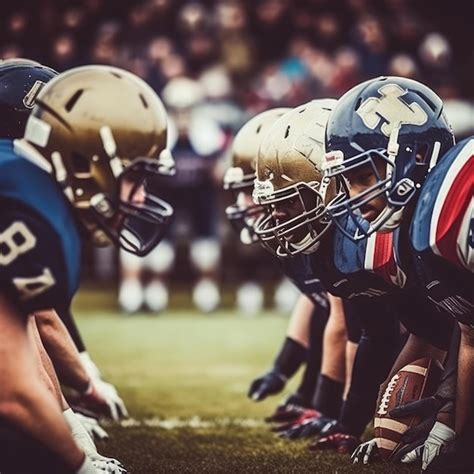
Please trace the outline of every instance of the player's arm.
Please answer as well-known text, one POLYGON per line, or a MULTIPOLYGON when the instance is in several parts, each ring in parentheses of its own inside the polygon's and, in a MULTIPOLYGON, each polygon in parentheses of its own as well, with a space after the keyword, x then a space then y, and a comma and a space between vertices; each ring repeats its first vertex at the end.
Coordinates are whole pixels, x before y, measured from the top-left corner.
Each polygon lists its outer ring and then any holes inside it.
POLYGON ((62 383, 69 387, 74 389, 81 393, 85 392, 89 386, 90 382, 90 378, 87 374, 80 360, 78 352, 65 326, 59 318, 56 311, 50 310, 35 311, 34 315, 40 335, 42 341, 46 350, 54 365, 57 374, 62 383))
POLYGON ((124 403, 115 390, 110 390, 107 383, 102 381, 99 376, 95 377, 88 372, 72 339, 66 327, 54 310, 44 310, 34 312, 42 341, 51 359, 58 374, 60 381, 77 392, 79 396, 73 398, 72 402, 78 403, 98 415, 108 416, 115 420, 127 414, 124 403))
POLYGON ((0 416, 7 421, 35 439, 64 461, 69 468, 74 471, 78 470, 85 459, 84 454, 76 444, 62 415, 61 408, 56 398, 46 387, 39 375, 35 349, 32 345, 26 327, 27 319, 4 295, 0 295, 0 347, 2 347, 2 355, 0 362, 0 416))
POLYGON ((288 379, 294 375, 304 361, 309 341, 309 331, 313 308, 313 304, 310 299, 302 294, 296 304, 291 316, 285 340, 273 364, 273 368, 252 382, 248 392, 248 397, 255 401, 259 401, 264 400, 267 396, 279 393, 284 387, 288 379))

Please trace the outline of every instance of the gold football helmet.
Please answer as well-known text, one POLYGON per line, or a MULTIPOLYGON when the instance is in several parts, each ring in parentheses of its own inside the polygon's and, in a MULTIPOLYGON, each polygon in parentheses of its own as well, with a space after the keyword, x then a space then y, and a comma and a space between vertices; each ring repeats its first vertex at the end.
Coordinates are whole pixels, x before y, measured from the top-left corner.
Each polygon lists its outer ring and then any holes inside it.
POLYGON ((331 223, 326 212, 326 204, 334 196, 336 189, 336 180, 323 179, 322 165, 325 152, 324 139, 325 127, 336 100, 326 99, 312 101, 298 107, 282 116, 270 129, 261 144, 257 160, 257 176, 253 193, 254 201, 265 209, 265 217, 259 220, 255 233, 267 247, 279 257, 291 256, 301 253, 311 253, 316 249, 320 239, 329 228, 331 223))
POLYGON ((78 213, 80 219, 92 235, 96 244, 100 245, 115 242, 125 249, 138 255, 145 255, 160 241, 173 213, 172 207, 154 192, 157 177, 174 175, 174 161, 167 147, 167 116, 161 101, 151 88, 142 80, 128 71, 106 66, 83 66, 63 73, 46 85, 37 98, 36 104, 28 120, 23 143, 29 158, 47 171, 55 178, 78 213))
POLYGON ((251 197, 255 178, 256 162, 258 151, 263 138, 272 125, 285 113, 291 110, 290 108, 275 108, 263 112, 250 119, 239 131, 233 140, 231 157, 232 165, 225 173, 223 187, 232 194, 234 203, 226 208, 226 215, 243 244, 249 244, 259 241, 254 231, 254 226, 257 219, 262 213, 262 207, 254 204, 251 197))

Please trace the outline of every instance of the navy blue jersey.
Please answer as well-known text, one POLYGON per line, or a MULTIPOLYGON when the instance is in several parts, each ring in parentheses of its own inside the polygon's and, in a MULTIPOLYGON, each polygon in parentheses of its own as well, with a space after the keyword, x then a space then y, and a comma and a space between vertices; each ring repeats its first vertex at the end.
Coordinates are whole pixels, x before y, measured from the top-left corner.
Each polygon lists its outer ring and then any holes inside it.
POLYGON ((309 256, 302 254, 300 254, 289 258, 279 259, 280 266, 282 271, 295 285, 303 294, 310 298, 313 303, 324 308, 329 308, 329 305, 326 290, 319 277, 315 275, 315 273, 311 266, 309 256))
POLYGON ((452 327, 452 320, 443 312, 437 310, 419 289, 414 270, 402 266, 402 261, 410 261, 399 254, 411 256, 405 247, 409 247, 408 239, 400 239, 400 231, 387 234, 375 233, 367 239, 354 242, 336 228, 331 235, 327 235, 321 242, 318 250, 310 255, 301 255, 283 262, 285 272, 304 293, 308 283, 318 279, 326 290, 333 295, 356 303, 361 312, 373 317, 386 317, 388 322, 396 316, 410 332, 423 338, 439 348, 446 349, 449 345, 450 334, 452 327))
POLYGON ((416 256, 415 262, 423 287, 431 301, 464 323, 474 325, 474 155, 474 138, 471 137, 459 143, 449 151, 429 174, 423 186, 414 214, 410 231, 411 243, 416 256))
POLYGON ((80 269, 81 243, 72 208, 62 191, 50 175, 24 157, 15 153, 12 140, 0 140, 0 284, 3 292, 27 314, 36 310, 54 308, 60 311, 67 309, 78 286, 80 269))

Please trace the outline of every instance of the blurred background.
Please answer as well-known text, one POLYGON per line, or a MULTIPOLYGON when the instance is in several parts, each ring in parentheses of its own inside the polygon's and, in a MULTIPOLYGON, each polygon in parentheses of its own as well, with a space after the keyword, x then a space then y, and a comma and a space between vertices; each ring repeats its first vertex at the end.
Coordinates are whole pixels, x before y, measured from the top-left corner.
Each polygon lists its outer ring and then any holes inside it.
POLYGON ((222 175, 228 163, 232 136, 248 118, 270 107, 295 106, 315 98, 338 97, 351 87, 365 79, 384 74, 398 75, 418 79, 435 89, 445 101, 447 114, 459 139, 474 133, 474 55, 470 22, 463 19, 474 17, 473 1, 457 2, 455 11, 445 2, 414 0, 210 0, 204 1, 158 0, 139 1, 85 0, 80 1, 36 0, 31 2, 3 1, 0 32, 0 58, 24 57, 34 59, 61 71, 84 64, 97 63, 121 66, 144 78, 162 97, 171 117, 170 136, 178 171, 176 182, 163 192, 176 208, 176 218, 168 237, 147 259, 138 259, 109 249, 87 249, 84 276, 86 285, 111 291, 110 305, 118 305, 129 315, 145 308, 157 314, 168 306, 183 307, 193 305, 205 313, 236 304, 247 314, 257 314, 265 303, 286 311, 291 308, 295 295, 291 285, 280 279, 273 263, 260 249, 241 245, 228 226, 223 211, 228 202, 221 189, 222 175))

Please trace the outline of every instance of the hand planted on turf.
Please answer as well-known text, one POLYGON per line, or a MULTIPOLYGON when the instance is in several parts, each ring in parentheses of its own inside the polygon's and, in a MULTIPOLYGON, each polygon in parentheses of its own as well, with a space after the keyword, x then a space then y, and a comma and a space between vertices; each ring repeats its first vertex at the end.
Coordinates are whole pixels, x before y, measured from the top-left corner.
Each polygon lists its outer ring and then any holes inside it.
POLYGON ((456 434, 450 427, 440 422, 436 421, 433 427, 430 431, 427 438, 424 443, 406 454, 401 458, 401 462, 406 463, 414 462, 420 459, 422 460, 422 470, 426 470, 431 463, 440 453, 442 448, 445 446, 455 438, 456 434))
POLYGON ((287 430, 279 434, 280 438, 291 439, 296 439, 309 437, 321 434, 322 431, 328 423, 330 423, 335 420, 324 416, 319 413, 311 418, 306 419, 299 424, 295 424, 287 430))
POLYGON ((423 421, 414 427, 407 430, 402 436, 401 441, 405 444, 397 453, 394 457, 395 462, 401 460, 409 453, 411 453, 407 459, 411 459, 415 460, 421 456, 422 448, 436 422, 436 416, 442 411, 447 412, 453 409, 453 402, 444 400, 433 396, 413 402, 407 404, 403 406, 390 411, 390 415, 394 418, 402 418, 415 415, 420 417, 423 421), (413 459, 414 454, 418 457, 413 459))
POLYGON ((345 433, 341 432, 337 432, 328 435, 319 437, 316 441, 309 446, 309 450, 330 450, 335 451, 340 454, 349 454, 353 452, 356 446, 360 443, 360 439, 352 435, 345 433))
MULTIPOLYGON (((92 463, 97 470, 101 473, 116 474, 127 474, 127 470, 123 466, 123 465, 108 461, 109 458, 103 458, 106 460, 92 460, 92 463)), ((114 461, 116 460, 111 460, 114 461)))
POLYGON ((86 407, 99 415, 104 415, 109 417, 116 421, 123 417, 128 417, 128 412, 124 403, 124 402, 113 385, 103 380, 99 369, 87 352, 80 353, 80 358, 83 366, 90 379, 90 383, 89 390, 93 389, 96 400, 92 399, 89 407, 86 401, 86 407))
POLYGON ((377 444, 375 439, 371 439, 371 440, 361 444, 355 449, 351 456, 351 460, 353 461, 353 464, 360 463, 367 464, 377 456, 378 452, 377 444))
POLYGON ((299 416, 286 423, 282 423, 272 427, 271 431, 278 433, 281 433, 299 425, 300 425, 309 419, 312 419, 317 416, 321 416, 320 412, 310 408, 305 409, 301 409, 299 416))
POLYGON ((248 393, 249 398, 255 401, 262 401, 270 395, 276 394, 282 391, 287 381, 286 377, 275 369, 273 369, 252 381, 248 393))
POLYGON ((269 416, 265 418, 265 422, 270 423, 289 423, 296 420, 306 409, 310 405, 297 393, 288 396, 282 403, 278 405, 274 412, 269 416))
MULTIPOLYGON (((397 453, 393 460, 401 460, 406 454, 411 452, 422 446, 427 438, 437 419, 437 416, 445 414, 452 414, 454 411, 454 405, 456 381, 456 374, 453 369, 452 371, 445 371, 441 382, 435 395, 415 401, 394 409, 389 412, 390 416, 396 419, 411 416, 415 416, 420 417, 422 421, 414 427, 407 430, 403 435, 401 440, 405 445, 397 453)), ((418 449, 418 453, 421 453, 421 449, 418 449)), ((409 459, 413 458, 410 455, 409 459)))
POLYGON ((109 437, 108 433, 100 426, 96 418, 90 417, 80 413, 74 413, 88 433, 92 439, 103 440, 109 437))

